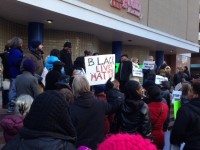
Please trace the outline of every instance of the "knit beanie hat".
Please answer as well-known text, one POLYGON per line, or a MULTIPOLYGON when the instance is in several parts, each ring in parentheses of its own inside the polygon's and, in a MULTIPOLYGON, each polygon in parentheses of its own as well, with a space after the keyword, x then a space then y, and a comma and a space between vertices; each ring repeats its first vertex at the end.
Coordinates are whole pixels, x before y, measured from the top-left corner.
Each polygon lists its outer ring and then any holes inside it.
POLYGON ((43 132, 52 133, 53 133, 52 136, 57 135, 62 135, 58 137, 68 138, 68 140, 74 140, 76 136, 75 129, 72 123, 69 113, 69 107, 63 95, 58 92, 49 90, 43 93, 36 97, 36 98, 32 104, 31 108, 28 114, 24 120, 24 127, 30 130, 43 132))
POLYGON ((140 86, 139 82, 133 80, 129 80, 125 86, 125 91, 124 91, 126 99, 132 99, 137 100, 141 99, 141 98, 137 92, 137 90, 138 90, 140 86))
POLYGON ((33 49, 39 48, 37 47, 42 44, 42 42, 37 40, 36 41, 32 41, 31 46, 33 49))
POLYGON ((27 71, 33 74, 34 74, 35 70, 35 64, 33 60, 29 59, 25 59, 23 63, 24 72, 25 71, 27 71))
POLYGON ((95 96, 96 95, 105 91, 105 85, 103 84, 101 85, 94 85, 93 88, 95 92, 95 96))
POLYGON ((99 145, 97 150, 157 150, 156 146, 151 143, 149 139, 145 139, 140 135, 122 134, 116 134, 111 136, 99 145))

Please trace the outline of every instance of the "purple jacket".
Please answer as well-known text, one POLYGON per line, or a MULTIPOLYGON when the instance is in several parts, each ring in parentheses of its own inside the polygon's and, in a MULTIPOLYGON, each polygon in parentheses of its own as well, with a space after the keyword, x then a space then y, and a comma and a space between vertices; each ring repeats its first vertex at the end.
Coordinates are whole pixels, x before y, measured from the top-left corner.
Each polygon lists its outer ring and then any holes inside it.
POLYGON ((24 117, 23 116, 15 115, 7 115, 9 116, 5 116, 0 122, 1 127, 3 128, 3 132, 4 138, 6 143, 10 141, 12 138, 14 136, 19 133, 19 132, 23 126, 23 121, 24 117))

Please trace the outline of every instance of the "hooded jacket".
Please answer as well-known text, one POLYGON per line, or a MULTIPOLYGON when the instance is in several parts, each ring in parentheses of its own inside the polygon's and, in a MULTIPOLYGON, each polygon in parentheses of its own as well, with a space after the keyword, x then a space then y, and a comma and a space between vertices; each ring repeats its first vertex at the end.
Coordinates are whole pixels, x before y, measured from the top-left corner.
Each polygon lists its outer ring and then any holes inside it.
POLYGON ((193 99, 188 103, 182 106, 179 110, 177 114, 177 117, 172 130, 170 139, 171 143, 171 144, 178 145, 179 145, 184 142, 185 144, 184 150, 200 150, 200 98, 197 98, 193 99))

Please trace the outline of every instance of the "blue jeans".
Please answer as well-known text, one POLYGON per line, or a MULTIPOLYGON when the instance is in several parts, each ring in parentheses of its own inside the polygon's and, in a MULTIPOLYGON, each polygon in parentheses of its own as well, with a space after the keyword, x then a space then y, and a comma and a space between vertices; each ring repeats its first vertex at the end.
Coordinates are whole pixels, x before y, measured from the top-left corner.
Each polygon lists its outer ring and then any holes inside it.
POLYGON ((14 79, 11 79, 11 82, 9 91, 8 96, 9 100, 9 104, 11 101, 15 101, 16 99, 16 88, 15 83, 16 79, 12 78, 14 79))

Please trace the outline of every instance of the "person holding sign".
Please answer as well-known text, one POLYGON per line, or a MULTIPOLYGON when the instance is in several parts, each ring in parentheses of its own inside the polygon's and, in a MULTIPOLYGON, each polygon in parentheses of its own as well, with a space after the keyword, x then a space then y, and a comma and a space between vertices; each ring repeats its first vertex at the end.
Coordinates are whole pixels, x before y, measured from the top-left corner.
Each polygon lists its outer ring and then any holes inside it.
POLYGON ((76 130, 77 136, 77 147, 83 145, 88 147, 94 150, 96 149, 98 144, 103 141, 104 137, 104 123, 105 115, 113 113, 119 105, 118 103, 120 103, 115 99, 108 99, 107 103, 104 100, 98 99, 95 96, 93 92, 90 92, 90 87, 89 82, 85 76, 76 76, 73 81, 72 85, 73 93, 75 97, 74 99, 74 103, 70 106, 70 113, 73 124, 76 130))
POLYGON ((154 58, 153 56, 149 56, 146 62, 145 60, 143 63, 143 74, 144 74, 143 78, 143 82, 146 80, 155 80, 155 76, 157 67, 155 63, 154 58))
POLYGON ((121 64, 120 64, 118 73, 116 74, 116 78, 120 83, 120 89, 122 93, 124 91, 124 87, 127 82, 128 80, 129 82, 129 78, 132 73, 132 62, 128 59, 128 55, 125 54, 121 56, 121 64))
POLYGON ((184 142, 185 144, 184 150, 199 150, 200 148, 200 103, 200 80, 198 79, 194 79, 191 83, 191 87, 188 93, 188 98, 190 102, 185 105, 181 106, 182 107, 178 110, 177 117, 176 119, 172 130, 170 139, 171 143, 171 144, 175 145, 180 146, 180 144, 184 142))

